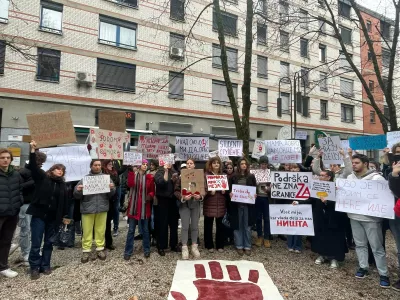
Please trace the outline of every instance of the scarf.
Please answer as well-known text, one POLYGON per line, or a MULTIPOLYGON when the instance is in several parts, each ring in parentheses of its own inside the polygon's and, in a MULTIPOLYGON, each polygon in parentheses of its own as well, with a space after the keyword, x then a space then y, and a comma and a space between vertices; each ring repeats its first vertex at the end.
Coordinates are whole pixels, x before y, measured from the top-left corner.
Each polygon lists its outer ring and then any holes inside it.
POLYGON ((146 211, 146 198, 147 194, 146 187, 146 174, 141 175, 139 171, 136 174, 135 183, 134 187, 131 188, 131 192, 132 202, 130 209, 130 215, 134 216, 136 213, 137 208, 139 199, 140 191, 141 189, 142 193, 142 205, 140 215, 140 219, 145 219, 146 217, 145 213, 146 211))

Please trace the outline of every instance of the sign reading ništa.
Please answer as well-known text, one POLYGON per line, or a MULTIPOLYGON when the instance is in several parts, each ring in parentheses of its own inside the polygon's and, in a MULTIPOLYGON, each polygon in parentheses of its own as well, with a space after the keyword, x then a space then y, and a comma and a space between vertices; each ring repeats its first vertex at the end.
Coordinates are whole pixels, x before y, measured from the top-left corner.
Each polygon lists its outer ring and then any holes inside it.
POLYGON ((99 194, 104 193, 109 193, 110 191, 110 175, 97 175, 93 176, 87 176, 83 177, 83 182, 82 180, 83 188, 83 195, 99 194))
POLYGON ((271 198, 283 199, 298 200, 307 200, 310 196, 309 185, 312 179, 312 172, 271 172, 271 198))
POLYGON ((314 228, 312 210, 312 205, 308 204, 298 205, 284 205, 270 205, 270 210, 269 214, 270 218, 270 222, 271 234, 295 235, 299 235, 314 236, 314 228))
POLYGON ((266 140, 266 155, 268 156, 269 162, 273 164, 278 163, 302 163, 302 158, 301 151, 302 151, 299 140, 266 140))
POLYGON ((182 160, 186 161, 188 158, 192 158, 198 161, 204 161, 208 159, 209 153, 209 137, 176 137, 176 142, 175 151, 177 155, 177 160, 182 160))
POLYGON ((35 140, 37 144, 37 147, 41 148, 50 146, 54 146, 69 143, 76 143, 76 136, 71 116, 70 111, 55 111, 57 112, 52 112, 36 114, 30 114, 26 115, 27 121, 29 127, 31 139, 35 140))
POLYGON ((147 136, 140 136, 138 142, 137 150, 143 154, 143 158, 150 159, 158 159, 158 156, 163 154, 167 154, 171 152, 171 150, 169 146, 169 143, 168 136, 164 135, 160 136, 145 135, 147 136))

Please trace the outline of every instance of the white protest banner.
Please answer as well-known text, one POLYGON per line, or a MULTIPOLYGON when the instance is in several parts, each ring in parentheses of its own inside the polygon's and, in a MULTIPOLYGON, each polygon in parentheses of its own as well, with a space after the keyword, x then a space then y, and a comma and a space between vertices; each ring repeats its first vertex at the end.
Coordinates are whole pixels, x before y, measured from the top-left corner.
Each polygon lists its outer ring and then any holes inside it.
POLYGON ((239 202, 249 204, 255 204, 256 187, 252 186, 248 186, 232 184, 232 191, 233 197, 232 195, 231 201, 235 202, 239 202))
POLYGON ((318 138, 320 149, 323 153, 323 157, 322 157, 324 164, 341 164, 343 163, 343 159, 339 152, 341 145, 340 137, 338 136, 328 136, 330 137, 326 137, 318 138))
POLYGON ((165 164, 169 164, 171 165, 175 163, 175 159, 174 154, 163 154, 158 156, 159 162, 159 166, 164 166, 165 164))
POLYGON ((327 181, 313 180, 310 185, 310 196, 314 198, 325 198, 326 200, 335 201, 336 199, 336 194, 335 183, 333 182, 327 181))
POLYGON ((241 157, 243 154, 243 141, 241 140, 218 140, 218 147, 219 155, 222 156, 237 156, 241 157))
POLYGON ((143 154, 143 158, 150 159, 158 159, 158 156, 162 154, 167 154, 171 152, 169 145, 169 143, 168 136, 164 135, 160 136, 145 135, 147 136, 140 136, 138 142, 137 150, 143 154))
POLYGON ((83 195, 99 194, 104 193, 109 193, 110 191, 110 175, 95 175, 93 176, 85 176, 84 175, 82 185, 83 183, 83 195))
POLYGON ((271 177, 271 198, 283 199, 300 200, 307 200, 310 196, 309 185, 312 179, 312 172, 272 172, 271 177))
POLYGON ((314 236, 314 228, 312 210, 312 205, 308 204, 292 205, 269 205, 270 224, 271 234, 294 235, 299 235, 314 236))
POLYGON ((218 150, 214 150, 216 151, 209 152, 208 156, 210 157, 208 158, 212 158, 218 156, 219 156, 222 162, 229 161, 229 159, 230 161, 229 156, 223 156, 219 155, 219 151, 218 150))
POLYGON ((308 132, 306 131, 296 131, 295 135, 295 139, 298 140, 307 140, 308 132))
POLYGON ((391 149, 393 145, 400 142, 400 131, 390 131, 392 132, 387 132, 386 137, 387 135, 387 147, 391 149))
POLYGON ((142 153, 136 152, 124 152, 123 165, 125 165, 138 166, 142 164, 142 153))
POLYGON ((302 158, 301 153, 302 151, 299 140, 266 140, 266 153, 269 159, 269 162, 273 164, 280 163, 302 163, 302 158))
POLYGON ((265 141, 263 140, 256 140, 254 143, 252 154, 252 157, 258 159, 262 156, 265 155, 266 148, 265 145, 265 141))
POLYGON ((55 164, 61 164, 65 165, 66 169, 65 179, 68 182, 81 180, 84 176, 88 174, 90 170, 90 166, 91 158, 87 149, 87 145, 79 145, 77 146, 63 147, 43 148, 39 151, 44 152, 47 156, 46 162, 43 164, 42 169, 47 170, 55 164))
POLYGON ((97 157, 100 159, 123 159, 123 143, 130 143, 130 137, 131 137, 129 133, 125 133, 117 132, 95 128, 90 128, 90 139, 91 143, 99 145, 96 151, 97 157))
POLYGON ((182 160, 186 161, 188 158, 192 158, 198 161, 203 161, 208 159, 209 149, 209 137, 178 137, 177 135, 176 140, 175 151, 177 155, 177 160, 182 160))
POLYGON ((348 152, 347 154, 349 147, 350 149, 349 141, 347 140, 341 140, 341 147, 343 150, 346 156, 347 158, 348 156, 348 152))
POLYGON ((266 183, 271 182, 270 174, 271 176, 271 174, 269 169, 264 169, 266 170, 260 169, 253 169, 249 171, 251 172, 249 173, 254 174, 254 175, 256 179, 257 184, 262 183, 266 183))
POLYGON ((218 191, 227 190, 229 189, 228 178, 227 180, 227 175, 206 175, 207 185, 208 192, 209 191, 218 191))
POLYGON ((360 180, 338 179, 336 181, 336 205, 335 210, 349 213, 358 214, 390 219, 394 219, 394 196, 391 192, 388 186, 388 182, 385 180, 360 180))

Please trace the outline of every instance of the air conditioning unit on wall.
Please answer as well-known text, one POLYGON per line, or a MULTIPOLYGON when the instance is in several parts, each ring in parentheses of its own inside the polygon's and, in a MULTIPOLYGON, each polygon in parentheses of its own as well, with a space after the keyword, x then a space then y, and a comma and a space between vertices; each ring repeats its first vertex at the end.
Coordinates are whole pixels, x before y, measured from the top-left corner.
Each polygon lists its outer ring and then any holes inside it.
POLYGON ((76 72, 76 76, 75 78, 79 85, 80 84, 85 84, 89 86, 92 86, 93 82, 93 78, 92 74, 85 72, 76 72))
POLYGON ((184 52, 182 48, 172 47, 170 49, 170 56, 171 58, 175 58, 182 59, 184 56, 184 52))

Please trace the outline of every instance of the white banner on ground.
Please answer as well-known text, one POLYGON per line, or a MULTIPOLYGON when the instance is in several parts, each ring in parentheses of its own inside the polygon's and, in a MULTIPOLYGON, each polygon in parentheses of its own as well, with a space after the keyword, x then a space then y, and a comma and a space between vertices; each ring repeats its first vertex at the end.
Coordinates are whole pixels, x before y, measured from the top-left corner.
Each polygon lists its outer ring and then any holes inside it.
POLYGON ((341 143, 340 138, 339 136, 331 136, 327 137, 317 138, 321 149, 323 153, 323 157, 322 157, 324 164, 341 164, 343 163, 343 159, 339 152, 341 147, 341 143))
POLYGON ((307 200, 310 196, 309 185, 312 179, 312 172, 271 172, 271 198, 283 199, 298 200, 307 200))
POLYGON ((150 159, 158 159, 158 156, 162 154, 167 154, 171 152, 171 150, 169 146, 169 143, 168 136, 164 135, 160 136, 145 135, 147 136, 139 136, 137 150, 143 154, 143 158, 150 159))
POLYGON ((241 157, 243 154, 243 141, 241 140, 218 140, 218 147, 219 155, 222 156, 236 156, 241 157))
POLYGON ((266 153, 269 159, 269 162, 273 164, 278 163, 302 163, 302 158, 301 153, 302 151, 299 140, 266 140, 266 153))
POLYGON ((124 152, 123 165, 125 165, 138 166, 142 164, 142 153, 138 152, 124 152))
POLYGON ((176 140, 175 151, 177 155, 177 160, 183 160, 185 161, 190 158, 194 159, 197 161, 204 161, 208 159, 209 151, 209 137, 178 137, 177 135, 176 140))
POLYGON ((336 211, 340 211, 349 213, 358 214, 390 219, 394 219, 394 196, 391 192, 388 186, 388 182, 385 180, 359 180, 337 179, 336 182, 336 211))
POLYGON ((255 204, 256 187, 252 186, 248 186, 232 184, 232 191, 233 197, 232 195, 231 201, 235 202, 239 202, 249 204, 255 204))
POLYGON ((109 193, 110 191, 110 175, 96 175, 94 176, 87 176, 83 177, 83 195, 99 194, 104 193, 109 193))
POLYGON ((254 143, 252 154, 252 157, 258 159, 262 156, 265 155, 266 148, 265 145, 265 141, 263 140, 256 140, 254 143))
POLYGON ((271 182, 271 177, 270 179, 271 173, 269 169, 262 170, 264 169, 253 169, 249 171, 251 172, 249 173, 254 174, 254 175, 256 179, 257 184, 262 183, 267 183, 271 182))
POLYGON ((64 147, 44 148, 40 149, 40 151, 46 153, 47 157, 47 161, 43 164, 42 169, 46 171, 55 164, 61 164, 65 165, 66 169, 66 173, 65 178, 67 182, 76 181, 81 180, 84 176, 88 174, 90 170, 90 166, 91 158, 87 149, 87 145, 79 145, 77 146, 64 147))
POLYGON ((269 205, 270 224, 271 234, 295 235, 299 235, 314 236, 314 228, 312 210, 312 205, 308 204, 292 205, 269 205))
POLYGON ((336 199, 335 183, 334 182, 326 181, 314 180, 311 182, 310 189, 310 196, 314 198, 325 198, 326 200, 335 201, 336 199))

